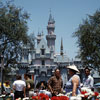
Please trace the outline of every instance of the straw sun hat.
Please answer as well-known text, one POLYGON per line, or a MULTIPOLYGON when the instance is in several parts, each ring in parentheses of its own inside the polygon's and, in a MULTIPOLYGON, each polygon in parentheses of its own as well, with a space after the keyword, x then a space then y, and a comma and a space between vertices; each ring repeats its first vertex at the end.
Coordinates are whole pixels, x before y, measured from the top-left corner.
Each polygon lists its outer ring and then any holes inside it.
POLYGON ((75 72, 79 72, 78 68, 74 65, 70 65, 66 67, 69 69, 71 69, 77 71, 75 72))

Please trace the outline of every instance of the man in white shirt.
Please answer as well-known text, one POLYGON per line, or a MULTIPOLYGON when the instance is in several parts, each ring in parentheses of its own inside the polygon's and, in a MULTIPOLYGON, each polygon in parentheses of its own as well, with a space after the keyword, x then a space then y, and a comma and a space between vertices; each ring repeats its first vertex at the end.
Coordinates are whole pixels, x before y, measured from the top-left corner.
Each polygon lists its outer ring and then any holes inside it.
POLYGON ((85 77, 83 79, 83 86, 85 87, 89 87, 87 88, 93 89, 94 84, 94 80, 92 76, 90 74, 90 70, 87 66, 85 69, 85 77))
POLYGON ((17 75, 16 77, 16 81, 14 81, 13 86, 13 88, 15 91, 14 95, 15 99, 20 98, 21 98, 21 99, 25 97, 25 93, 26 83, 22 80, 21 79, 21 75, 17 75))

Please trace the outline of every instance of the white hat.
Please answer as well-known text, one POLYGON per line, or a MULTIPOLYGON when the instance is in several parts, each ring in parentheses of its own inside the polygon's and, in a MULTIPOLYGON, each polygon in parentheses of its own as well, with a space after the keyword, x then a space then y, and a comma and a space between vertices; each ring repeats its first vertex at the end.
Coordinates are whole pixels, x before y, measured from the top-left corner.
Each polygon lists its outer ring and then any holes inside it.
POLYGON ((74 70, 78 72, 80 71, 78 69, 77 66, 74 65, 70 65, 66 68, 74 70))

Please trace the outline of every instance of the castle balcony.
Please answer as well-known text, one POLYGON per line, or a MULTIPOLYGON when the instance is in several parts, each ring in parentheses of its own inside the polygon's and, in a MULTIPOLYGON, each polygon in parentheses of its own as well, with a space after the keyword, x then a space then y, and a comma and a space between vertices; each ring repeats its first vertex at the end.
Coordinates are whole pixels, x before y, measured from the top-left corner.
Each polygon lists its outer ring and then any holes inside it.
POLYGON ((47 29, 53 28, 54 29, 55 29, 55 25, 53 24, 49 24, 47 27, 47 29))
POLYGON ((56 35, 54 34, 50 35, 46 35, 46 39, 56 39, 56 35))
POLYGON ((29 72, 30 74, 34 74, 34 70, 30 70, 29 72))
POLYGON ((29 66, 29 63, 20 63, 21 67, 20 65, 19 68, 24 68, 29 66))
POLYGON ((40 58, 46 58, 46 55, 40 55, 40 58))
POLYGON ((52 55, 48 54, 43 55, 39 54, 37 56, 37 53, 35 57, 37 58, 35 59, 39 58, 37 59, 44 58, 51 58, 49 57, 52 55))
POLYGON ((50 58, 50 55, 40 55, 40 58, 50 58))
POLYGON ((46 70, 50 69, 54 69, 58 66, 53 65, 49 66, 48 64, 47 66, 45 65, 38 66, 32 65, 29 67, 29 70, 36 70, 34 69, 38 70, 37 69, 39 70, 44 69, 48 69, 46 70))

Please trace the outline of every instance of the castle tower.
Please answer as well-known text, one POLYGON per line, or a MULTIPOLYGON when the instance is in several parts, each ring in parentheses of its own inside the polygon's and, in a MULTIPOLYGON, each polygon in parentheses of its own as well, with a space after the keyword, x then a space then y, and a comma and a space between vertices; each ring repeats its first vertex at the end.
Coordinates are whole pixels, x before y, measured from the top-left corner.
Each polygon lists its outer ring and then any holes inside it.
POLYGON ((63 55, 63 41, 61 37, 61 44, 60 51, 60 55, 63 55))
POLYGON ((42 34, 38 32, 37 39, 37 45, 38 45, 43 37, 43 31, 42 34))
POLYGON ((48 47, 51 49, 53 49, 53 53, 55 53, 55 43, 56 35, 54 33, 55 27, 55 23, 54 19, 51 14, 50 12, 49 19, 47 28, 48 34, 46 35, 47 43, 48 47))

